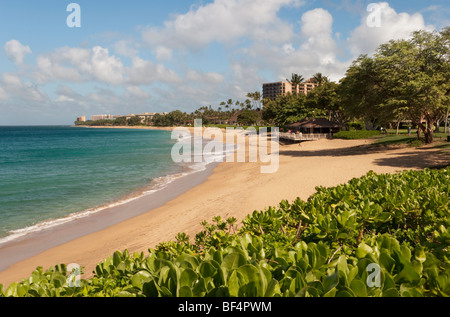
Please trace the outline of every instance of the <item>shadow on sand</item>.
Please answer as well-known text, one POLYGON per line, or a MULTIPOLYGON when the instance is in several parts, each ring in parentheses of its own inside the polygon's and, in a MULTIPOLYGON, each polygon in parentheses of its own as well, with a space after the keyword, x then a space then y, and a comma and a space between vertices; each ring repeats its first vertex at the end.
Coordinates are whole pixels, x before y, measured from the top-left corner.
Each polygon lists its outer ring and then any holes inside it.
MULTIPOLYGON (((445 154, 439 149, 434 147, 410 148, 410 151, 404 152, 398 152, 399 149, 408 149, 407 147, 389 146, 369 144, 367 145, 363 145, 344 148, 315 150, 310 150, 300 147, 296 150, 291 150, 281 151, 279 155, 283 155, 295 157, 315 157, 328 156, 333 157, 360 156, 383 153, 386 155, 374 159, 374 164, 381 166, 388 166, 409 169, 416 168, 420 169, 427 168, 444 168, 450 165, 450 156, 445 154)), ((292 145, 292 143, 285 143, 285 145, 292 145)))

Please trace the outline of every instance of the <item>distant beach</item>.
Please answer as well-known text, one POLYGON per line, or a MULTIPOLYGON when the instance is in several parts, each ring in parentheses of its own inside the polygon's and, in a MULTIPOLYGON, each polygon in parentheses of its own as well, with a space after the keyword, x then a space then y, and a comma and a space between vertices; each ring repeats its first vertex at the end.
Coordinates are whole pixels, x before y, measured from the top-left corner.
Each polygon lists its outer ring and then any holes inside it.
POLYGON ((420 169, 431 166, 448 164, 450 159, 441 155, 438 150, 428 147, 418 149, 405 147, 392 149, 380 147, 370 147, 371 140, 320 140, 298 144, 280 144, 279 170, 272 174, 262 174, 260 168, 263 163, 257 162, 230 163, 226 162, 211 164, 205 170, 174 181, 165 188, 155 193, 106 210, 105 211, 59 228, 43 236, 37 236, 30 240, 17 243, 0 249, 0 261, 3 265, 0 275, 0 284, 8 285, 12 282, 27 278, 36 267, 41 266, 46 269, 59 263, 76 263, 85 268, 83 278, 91 277, 95 265, 118 250, 140 251, 144 252, 162 242, 174 239, 177 233, 185 232, 193 239, 201 227, 200 223, 204 220, 210 221, 214 216, 235 217, 239 222, 255 210, 260 210, 276 205, 282 200, 292 201, 298 197, 305 200, 315 192, 316 185, 328 187, 344 183, 355 177, 362 176, 371 170, 377 173, 393 173, 407 169, 420 169))

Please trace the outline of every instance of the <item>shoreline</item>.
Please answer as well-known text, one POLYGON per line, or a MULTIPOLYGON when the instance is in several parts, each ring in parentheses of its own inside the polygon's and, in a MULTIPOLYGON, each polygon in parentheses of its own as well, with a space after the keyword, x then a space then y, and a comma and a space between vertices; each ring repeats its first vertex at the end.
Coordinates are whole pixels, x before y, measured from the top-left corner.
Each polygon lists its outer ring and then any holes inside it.
MULTIPOLYGON (((298 197, 305 200, 314 193, 316 186, 330 187, 344 183, 355 177, 361 177, 371 170, 378 173, 393 173, 407 169, 418 169, 450 162, 448 158, 442 156, 434 149, 414 149, 410 148, 369 150, 366 146, 372 141, 364 140, 322 140, 304 143, 301 147, 297 144, 280 145, 280 168, 275 174, 260 174, 261 163, 230 163, 226 162, 209 164, 208 173, 197 173, 184 177, 185 186, 179 184, 178 191, 171 189, 166 197, 153 206, 144 205, 141 213, 125 219, 117 219, 116 224, 104 223, 104 228, 90 233, 82 232, 74 227, 73 233, 78 237, 67 239, 69 232, 66 228, 60 232, 47 236, 52 241, 58 241, 58 245, 42 250, 36 254, 24 258, 0 272, 0 284, 8 285, 28 277, 39 265, 45 269, 60 263, 76 263, 85 268, 83 278, 91 277, 96 264, 117 251, 144 252, 162 242, 174 240, 177 233, 184 232, 192 238, 202 229, 200 223, 205 220, 209 221, 217 215, 223 218, 234 217, 240 222, 255 210, 263 210, 271 206, 276 206, 283 200, 293 201, 298 197)), ((19 249, 11 247, 7 252, 0 247, 0 260, 5 256, 13 256, 19 249)), ((131 202, 119 207, 136 210, 131 202)), ((29 250, 30 246, 21 246, 29 250)))
POLYGON ((72 219, 64 223, 32 233, 18 239, 3 243, 0 247, 0 273, 17 263, 37 255, 45 251, 89 234, 100 231, 124 221, 142 214, 159 207, 194 187, 204 182, 206 178, 210 176, 217 164, 211 163, 206 166, 205 170, 197 171, 193 171, 186 175, 182 175, 174 179, 164 187, 149 193, 144 193, 139 196, 126 199, 123 203, 119 201, 113 204, 96 212, 72 219))
MULTIPOLYGON (((159 207, 183 193, 205 181, 207 177, 211 175, 218 163, 210 161, 201 163, 200 170, 195 162, 189 163, 183 163, 183 170, 174 174, 169 174, 161 176, 139 189, 134 190, 130 195, 118 197, 113 201, 103 206, 98 206, 85 210, 75 212, 61 218, 49 219, 31 226, 15 230, 20 233, 10 235, 0 238, 0 273, 16 263, 78 238, 104 229, 159 207), (153 182, 160 179, 166 179, 162 185, 153 182), (54 237, 59 237, 55 241, 54 237)), ((175 128, 166 127, 156 128, 143 126, 133 127, 127 127, 77 126, 79 127, 99 129, 104 128, 135 129, 171 131, 175 128)), ((188 130, 193 133, 193 129, 188 130)))

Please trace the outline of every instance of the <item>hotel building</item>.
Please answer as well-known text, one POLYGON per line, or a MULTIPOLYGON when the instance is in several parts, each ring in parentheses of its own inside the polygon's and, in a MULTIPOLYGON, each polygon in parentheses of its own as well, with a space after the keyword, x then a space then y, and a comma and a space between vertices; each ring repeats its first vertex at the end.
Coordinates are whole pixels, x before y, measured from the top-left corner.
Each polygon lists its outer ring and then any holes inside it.
POLYGON ((286 81, 270 83, 263 84, 263 99, 269 98, 270 99, 276 99, 280 95, 285 95, 289 93, 295 93, 293 92, 302 93, 306 95, 319 85, 311 78, 300 84, 295 89, 292 84, 286 81))
POLYGON ((108 114, 110 115, 93 115, 91 118, 92 121, 96 121, 110 119, 114 119, 118 117, 116 116, 115 116, 108 114))

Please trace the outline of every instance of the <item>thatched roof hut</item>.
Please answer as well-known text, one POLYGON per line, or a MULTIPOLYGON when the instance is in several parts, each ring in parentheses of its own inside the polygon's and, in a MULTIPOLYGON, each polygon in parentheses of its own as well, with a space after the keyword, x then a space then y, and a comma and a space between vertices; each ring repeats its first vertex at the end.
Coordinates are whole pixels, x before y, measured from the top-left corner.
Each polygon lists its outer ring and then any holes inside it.
POLYGON ((303 133, 335 133, 340 131, 343 127, 343 125, 330 121, 325 118, 314 118, 310 119, 305 119, 295 123, 286 126, 286 128, 303 133))

